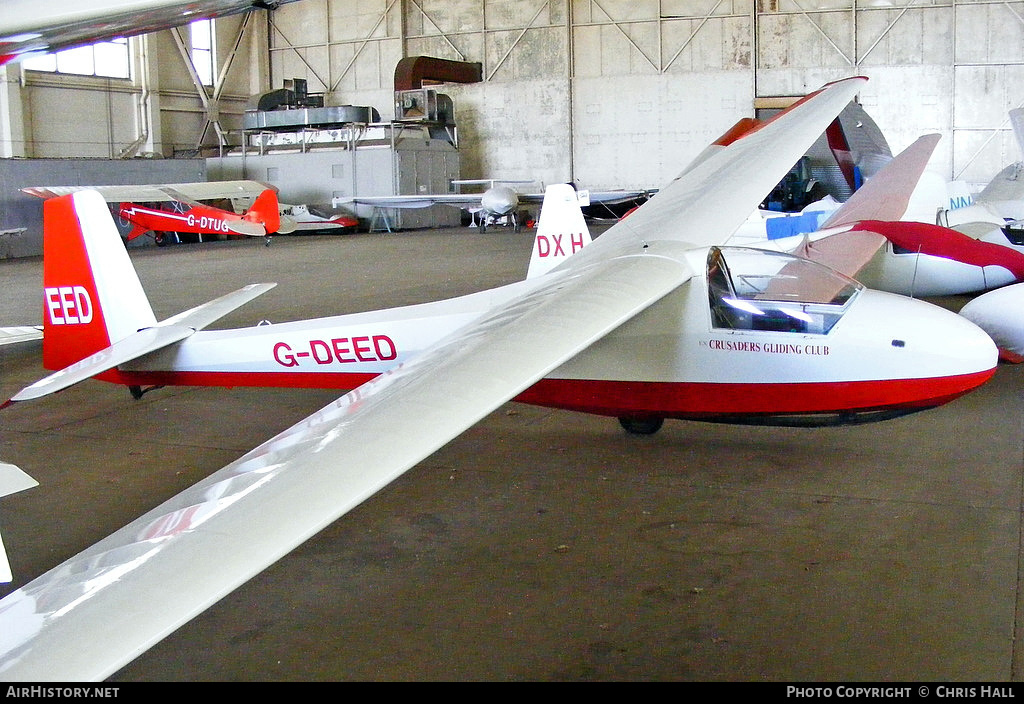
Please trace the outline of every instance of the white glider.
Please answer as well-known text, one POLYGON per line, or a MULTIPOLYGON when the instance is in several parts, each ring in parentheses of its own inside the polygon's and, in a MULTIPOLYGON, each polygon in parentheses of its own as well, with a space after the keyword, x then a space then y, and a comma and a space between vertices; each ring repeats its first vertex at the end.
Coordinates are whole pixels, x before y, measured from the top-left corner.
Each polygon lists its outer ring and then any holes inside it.
MULTIPOLYGON (((745 422, 853 422, 875 420, 940 405, 976 387, 994 374, 996 349, 986 334, 961 317, 925 303, 871 290, 818 264, 787 255, 722 246, 766 194, 859 90, 864 78, 833 83, 684 173, 629 216, 587 244, 569 226, 551 231, 542 218, 533 256, 547 261, 522 282, 468 296, 405 308, 235 330, 196 330, 168 346, 101 372, 98 378, 130 386, 175 383, 356 387, 353 391, 96 544, 0 600, 0 677, 7 681, 102 680, 510 399, 619 417, 633 432, 651 432, 666 417, 745 422)), ((45 343, 66 350, 43 361, 58 370, 140 335, 138 322, 153 317, 140 303, 133 313, 120 310, 127 291, 140 300, 134 271, 112 273, 87 255, 91 241, 111 236, 103 200, 85 193, 46 202, 46 235, 61 245, 44 256, 45 343), (59 250, 61 262, 51 267, 48 257, 59 250)), ((559 202, 575 205, 563 190, 559 202)))

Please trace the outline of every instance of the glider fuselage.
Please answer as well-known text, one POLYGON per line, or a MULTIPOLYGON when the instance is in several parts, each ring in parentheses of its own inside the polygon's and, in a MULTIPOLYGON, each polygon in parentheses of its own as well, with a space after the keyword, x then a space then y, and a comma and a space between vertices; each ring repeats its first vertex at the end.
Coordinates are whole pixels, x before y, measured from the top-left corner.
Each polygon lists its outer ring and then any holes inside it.
MULTIPOLYGON (((953 313, 920 301, 853 286, 833 303, 765 304, 767 298, 746 298, 766 310, 755 314, 735 307, 737 299, 709 292, 707 248, 693 251, 692 269, 703 272, 520 395, 517 400, 538 405, 620 417, 664 417, 723 421, 819 424, 858 422, 937 406, 985 382, 994 372, 997 351, 985 334, 953 313)), ((122 366, 99 377, 132 386, 193 385, 290 387, 352 389, 407 360, 532 285, 530 280, 459 298, 395 309, 230 330, 200 331, 179 343, 122 366)))

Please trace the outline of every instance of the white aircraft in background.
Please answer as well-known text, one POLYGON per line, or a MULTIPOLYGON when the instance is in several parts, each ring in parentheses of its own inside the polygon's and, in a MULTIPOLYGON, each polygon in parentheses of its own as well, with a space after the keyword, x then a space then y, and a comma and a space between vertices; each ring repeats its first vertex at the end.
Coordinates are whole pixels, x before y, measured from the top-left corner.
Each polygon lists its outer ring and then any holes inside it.
POLYGON ((863 77, 832 83, 677 178, 638 209, 589 244, 579 227, 577 197, 568 186, 550 186, 528 275, 523 281, 458 298, 388 310, 232 330, 206 331, 202 328, 273 284, 253 285, 158 323, 100 196, 85 192, 45 202, 45 235, 60 258, 44 257, 44 366, 60 370, 12 397, 12 402, 38 398, 92 377, 124 385, 195 384, 315 386, 354 390, 93 546, 0 599, 0 677, 9 682, 104 678, 509 400, 618 417, 633 432, 654 432, 665 417, 747 423, 828 424, 877 420, 940 405, 982 384, 994 374, 997 353, 989 337, 968 320, 925 302, 870 290, 824 266, 785 254, 724 246, 729 237, 863 84, 863 77))
POLYGON ((74 0, 4 0, 0 20, 0 65, 34 55, 49 53, 94 42, 152 32, 186 24, 195 20, 223 16, 258 9, 271 9, 296 0, 74 0))
MULTIPOLYGON (((468 210, 474 215, 474 223, 483 232, 490 225, 506 221, 518 231, 522 223, 518 222, 518 211, 521 204, 541 204, 545 193, 522 193, 515 190, 514 185, 536 183, 531 181, 505 181, 493 179, 454 180, 452 185, 484 185, 488 187, 483 192, 471 193, 424 194, 380 196, 353 196, 337 197, 332 200, 333 206, 371 206, 375 208, 423 208, 441 204, 450 205, 468 210)), ((577 195, 583 208, 593 203, 615 204, 633 201, 647 196, 650 191, 634 190, 586 191, 580 190, 577 195)))
MULTIPOLYGON (((972 194, 964 182, 946 182, 935 174, 924 173, 906 218, 954 229, 968 237, 975 243, 964 248, 963 241, 952 238, 944 244, 946 264, 925 261, 930 257, 918 256, 917 248, 890 244, 887 261, 882 264, 877 262, 872 273, 880 281, 903 281, 902 285, 882 284, 888 290, 919 295, 947 295, 988 290, 1024 280, 1021 259, 1024 254, 1024 163, 1017 162, 1004 168, 977 194, 972 194), (950 259, 975 265, 973 272, 950 263, 950 259)), ((1020 151, 1024 155, 1024 110, 1014 109, 1009 114, 1020 151)), ((873 280, 867 276, 863 281, 871 286, 873 280)))
MULTIPOLYGON (((1002 169, 973 199, 973 202, 983 206, 1000 219, 1017 225, 1016 226, 1024 236, 1024 162, 1018 161, 1002 169)), ((1018 108, 1008 111, 1009 118, 1017 143, 1020 154, 1024 157, 1024 109, 1018 108)))
POLYGON ((990 335, 999 350, 1000 359, 1015 364, 1024 363, 1024 283, 1018 283, 993 290, 976 297, 963 306, 959 312, 962 316, 976 324, 990 335))
POLYGON ((943 208, 945 189, 940 196, 932 179, 926 179, 925 168, 940 135, 935 134, 922 137, 869 178, 843 205, 829 197, 795 214, 756 211, 733 237, 729 243, 778 249, 824 263, 872 288, 912 296, 938 296, 978 292, 1024 280, 1024 251, 975 237, 956 228, 936 224, 937 219, 948 223, 950 210, 943 208))
MULTIPOLYGON (((1014 363, 1024 362, 1024 283, 1016 283, 983 294, 970 301, 960 310, 960 314, 978 325, 990 335, 999 349, 1001 359, 1014 363)), ((1015 249, 1024 252, 1024 162, 1019 161, 1006 167, 976 196, 975 201, 993 215, 991 219, 995 227, 987 231, 987 238, 998 238, 997 232, 1010 240, 1015 249)), ((1011 121, 1020 151, 1024 156, 1024 110, 1018 108, 1009 112, 1011 121)))

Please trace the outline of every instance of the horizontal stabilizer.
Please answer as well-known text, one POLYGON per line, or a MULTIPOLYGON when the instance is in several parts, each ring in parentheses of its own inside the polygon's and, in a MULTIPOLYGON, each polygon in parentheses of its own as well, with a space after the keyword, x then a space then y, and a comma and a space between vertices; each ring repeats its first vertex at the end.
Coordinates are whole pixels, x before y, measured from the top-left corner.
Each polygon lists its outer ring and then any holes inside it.
POLYGON ((225 223, 227 227, 234 234, 257 237, 267 235, 266 229, 262 224, 251 222, 244 220, 230 220, 225 223))
POLYGON ((38 398, 64 389, 122 364, 186 338, 196 332, 193 328, 176 325, 146 328, 102 350, 42 379, 27 387, 11 398, 9 402, 14 402, 38 398))
POLYGON ((96 375, 180 341, 211 324, 233 310, 274 287, 275 283, 253 284, 174 316, 153 327, 145 328, 118 341, 106 348, 34 383, 12 397, 8 403, 38 398, 62 390, 96 375))
POLYGON ((34 340, 41 339, 43 335, 41 326, 17 326, 13 327, 0 327, 0 345, 17 343, 34 340))
POLYGON ((297 221, 293 218, 282 214, 279 219, 279 225, 276 234, 289 234, 293 232, 297 229, 298 225, 297 221))
POLYGON ((12 464, 0 462, 0 497, 6 496, 15 493, 37 486, 39 483, 19 468, 12 464))
POLYGON ((189 310, 162 321, 160 326, 171 325, 188 327, 194 330, 200 330, 257 297, 275 287, 277 283, 263 283, 249 285, 189 310))
MULTIPOLYGON (((0 462, 0 497, 4 496, 37 486, 38 482, 33 479, 17 467, 8 463, 0 462)), ((12 574, 7 556, 1 539, 0 542, 0 582, 5 583, 12 581, 12 574)))

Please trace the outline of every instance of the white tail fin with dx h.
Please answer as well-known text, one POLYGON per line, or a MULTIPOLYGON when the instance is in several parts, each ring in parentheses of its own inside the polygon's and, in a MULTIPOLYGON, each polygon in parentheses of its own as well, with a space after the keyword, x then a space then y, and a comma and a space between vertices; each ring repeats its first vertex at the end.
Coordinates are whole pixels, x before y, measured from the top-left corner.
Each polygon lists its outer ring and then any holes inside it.
POLYGON ((577 191, 571 184, 554 184, 546 188, 527 276, 528 280, 546 273, 566 260, 573 254, 591 242, 591 237, 582 213, 581 206, 589 203, 586 191, 577 191))

